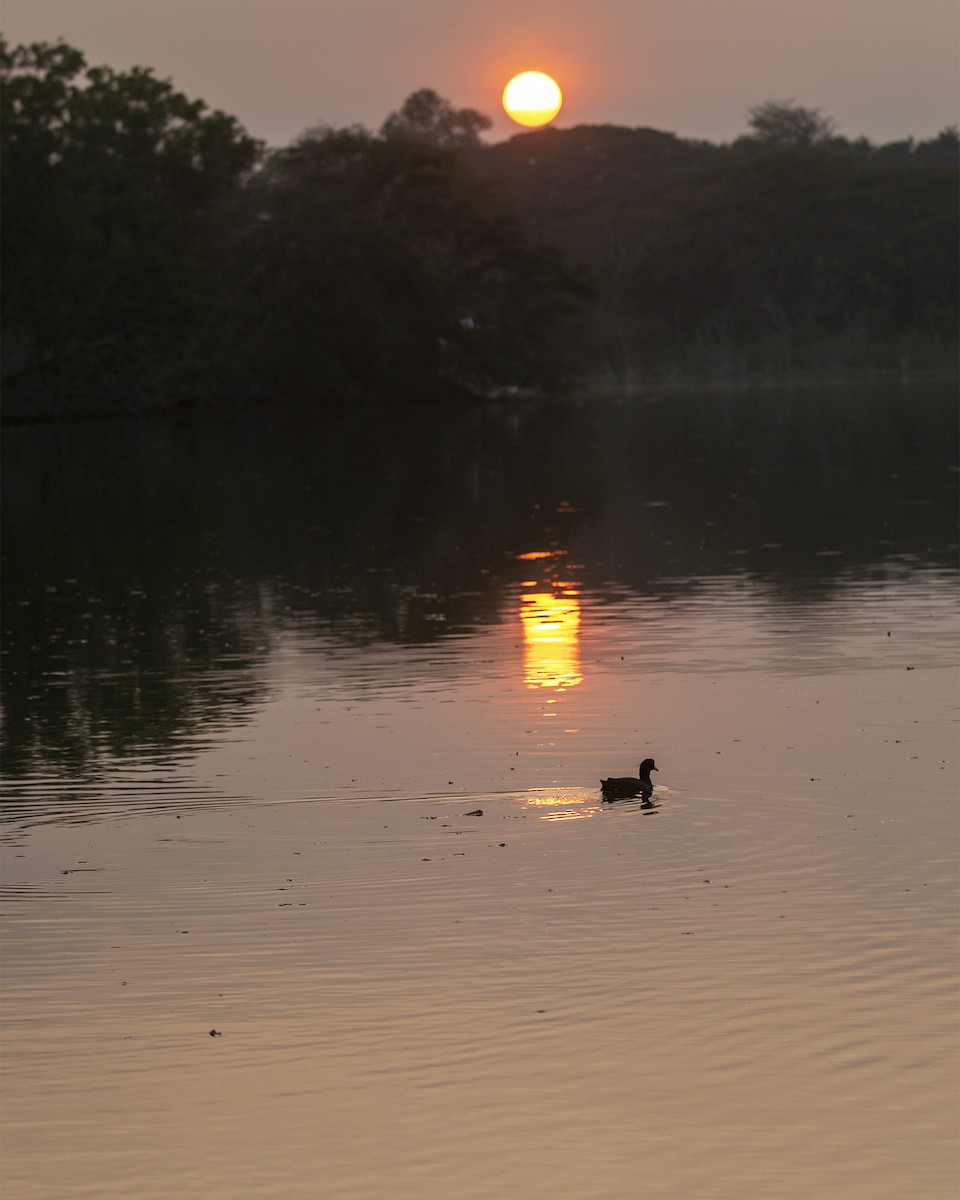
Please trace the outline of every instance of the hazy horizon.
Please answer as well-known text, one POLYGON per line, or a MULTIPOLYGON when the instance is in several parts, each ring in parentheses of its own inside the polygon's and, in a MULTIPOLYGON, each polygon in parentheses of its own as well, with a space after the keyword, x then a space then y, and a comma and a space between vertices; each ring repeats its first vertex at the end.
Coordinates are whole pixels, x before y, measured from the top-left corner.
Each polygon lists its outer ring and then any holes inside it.
POLYGON ((361 125, 374 130, 414 90, 430 86, 457 106, 474 107, 494 119, 490 140, 501 141, 521 131, 500 110, 501 87, 519 69, 542 69, 557 77, 566 99, 556 126, 603 124, 662 129, 689 138, 726 142, 746 131, 747 109, 764 101, 793 99, 833 117, 839 133, 878 142, 930 138, 957 120, 959 11, 953 0, 917 0, 908 10, 896 0, 810 0, 802 6, 781 0, 727 0, 721 8, 709 0, 532 0, 520 10, 500 0, 477 6, 458 0, 315 0, 274 0, 217 0, 126 3, 122 0, 5 0, 2 29, 11 44, 64 39, 84 52, 90 65, 147 66, 190 96, 236 116, 252 134, 274 145, 285 144, 309 127, 361 125))

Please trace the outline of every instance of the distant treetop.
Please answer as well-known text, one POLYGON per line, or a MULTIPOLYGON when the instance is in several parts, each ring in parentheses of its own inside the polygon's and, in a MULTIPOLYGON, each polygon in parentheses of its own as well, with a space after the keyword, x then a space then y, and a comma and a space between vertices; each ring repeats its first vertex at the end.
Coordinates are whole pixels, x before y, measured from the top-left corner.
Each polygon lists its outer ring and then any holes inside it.
POLYGON ((448 149, 479 144, 480 134, 492 127, 493 121, 481 112, 470 108, 457 109, 432 89, 425 88, 412 93, 398 110, 387 117, 380 129, 381 136, 388 138, 400 137, 427 142, 448 149))
POLYGON ((828 141, 835 135, 835 124, 832 118, 823 114, 821 109, 803 107, 792 99, 784 101, 767 101, 748 109, 748 123, 752 131, 750 138, 768 146, 780 146, 798 148, 828 141))

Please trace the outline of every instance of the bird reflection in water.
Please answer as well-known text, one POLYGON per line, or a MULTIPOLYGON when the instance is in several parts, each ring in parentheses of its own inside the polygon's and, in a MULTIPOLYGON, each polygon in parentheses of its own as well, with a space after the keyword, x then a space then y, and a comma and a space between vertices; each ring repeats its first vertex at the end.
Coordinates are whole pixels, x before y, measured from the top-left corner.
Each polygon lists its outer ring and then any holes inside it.
POLYGON ((605 796, 601 806, 601 811, 609 811, 614 808, 619 811, 630 809, 637 809, 644 815, 649 815, 658 811, 661 806, 661 801, 650 796, 637 795, 632 797, 628 796, 619 797, 611 796, 605 796))

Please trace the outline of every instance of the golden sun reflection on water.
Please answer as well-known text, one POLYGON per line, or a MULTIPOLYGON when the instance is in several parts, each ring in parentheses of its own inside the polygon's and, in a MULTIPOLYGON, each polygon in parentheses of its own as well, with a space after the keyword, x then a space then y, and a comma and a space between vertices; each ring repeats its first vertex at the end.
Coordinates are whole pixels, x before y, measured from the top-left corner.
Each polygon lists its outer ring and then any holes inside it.
POLYGON ((565 821, 590 819, 600 812, 602 806, 595 795, 587 792, 566 790, 557 792, 547 792, 529 793, 522 797, 525 806, 535 810, 542 820, 551 821, 565 821))
POLYGON ((566 591, 559 595, 551 592, 540 591, 521 594, 519 612, 524 634, 524 681, 529 688, 562 690, 579 685, 583 678, 580 666, 580 602, 576 592, 566 591))

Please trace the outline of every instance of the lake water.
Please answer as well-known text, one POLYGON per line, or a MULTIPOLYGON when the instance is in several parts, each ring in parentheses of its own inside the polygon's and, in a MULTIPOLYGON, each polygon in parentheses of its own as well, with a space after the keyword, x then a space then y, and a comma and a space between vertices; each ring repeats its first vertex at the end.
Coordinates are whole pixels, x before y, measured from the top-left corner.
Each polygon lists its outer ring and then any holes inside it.
POLYGON ((296 412, 248 420, 14 428, 4 434, 3 1200, 106 1198, 594 1198, 952 1200, 958 1186, 958 754, 957 427, 955 386, 913 383, 704 394, 312 418, 296 412), (632 773, 649 753, 660 766, 651 803, 600 801, 599 776, 632 773))

